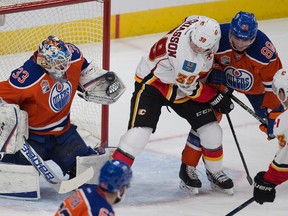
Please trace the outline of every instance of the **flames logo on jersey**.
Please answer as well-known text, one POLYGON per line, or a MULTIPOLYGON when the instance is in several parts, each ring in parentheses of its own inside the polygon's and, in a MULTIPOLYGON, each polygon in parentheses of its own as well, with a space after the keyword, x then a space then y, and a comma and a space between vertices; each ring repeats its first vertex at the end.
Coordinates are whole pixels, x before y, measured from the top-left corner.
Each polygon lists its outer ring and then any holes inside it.
POLYGON ((249 91, 253 85, 254 81, 254 77, 253 76, 249 71, 242 69, 237 69, 233 67, 228 67, 225 69, 226 75, 226 77, 227 85, 232 88, 236 90, 245 91, 249 91))
POLYGON ((72 87, 70 82, 68 81, 64 82, 58 82, 54 84, 51 90, 50 95, 49 101, 51 109, 55 112, 58 112, 62 110, 69 102, 71 97, 72 91, 72 87))

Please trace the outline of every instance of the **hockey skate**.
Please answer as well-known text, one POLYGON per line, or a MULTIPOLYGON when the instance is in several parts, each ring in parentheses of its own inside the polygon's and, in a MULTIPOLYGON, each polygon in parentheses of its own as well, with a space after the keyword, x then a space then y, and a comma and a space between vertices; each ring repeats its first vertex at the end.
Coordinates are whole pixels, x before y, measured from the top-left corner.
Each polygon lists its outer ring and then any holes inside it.
POLYGON ((187 164, 182 163, 180 169, 179 176, 181 180, 179 185, 180 189, 181 189, 187 192, 195 195, 199 193, 199 188, 201 188, 202 184, 198 177, 197 173, 196 172, 196 168, 191 166, 185 165, 187 164))
POLYGON ((206 174, 211 185, 211 188, 217 191, 218 191, 231 195, 233 195, 233 187, 234 185, 232 180, 222 171, 216 172, 218 173, 213 174, 209 171, 206 168, 206 174))

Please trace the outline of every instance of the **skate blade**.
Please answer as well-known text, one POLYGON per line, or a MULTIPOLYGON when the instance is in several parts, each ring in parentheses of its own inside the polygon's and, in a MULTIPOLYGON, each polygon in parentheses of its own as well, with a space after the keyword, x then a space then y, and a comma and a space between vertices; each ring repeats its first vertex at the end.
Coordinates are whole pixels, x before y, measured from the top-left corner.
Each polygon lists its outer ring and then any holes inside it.
POLYGON ((181 181, 179 185, 179 188, 186 192, 191 194, 196 195, 199 193, 199 188, 192 187, 187 185, 182 181, 181 181))
POLYGON ((210 183, 212 189, 216 191, 230 195, 233 195, 234 193, 233 188, 227 189, 220 188, 219 186, 212 183, 210 183))

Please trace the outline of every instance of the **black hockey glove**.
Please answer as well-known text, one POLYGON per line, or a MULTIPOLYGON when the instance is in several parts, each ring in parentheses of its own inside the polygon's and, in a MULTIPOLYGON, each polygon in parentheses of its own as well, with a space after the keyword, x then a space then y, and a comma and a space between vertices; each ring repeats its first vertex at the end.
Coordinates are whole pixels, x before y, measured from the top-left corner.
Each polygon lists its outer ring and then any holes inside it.
POLYGON ((276 191, 275 189, 276 185, 272 183, 268 182, 264 180, 264 176, 265 172, 263 171, 261 171, 255 176, 254 181, 254 188, 253 195, 256 202, 262 205, 265 202, 274 202, 276 191))
POLYGON ((211 105, 215 110, 216 111, 220 113, 227 114, 234 109, 234 105, 229 96, 225 94, 224 94, 219 91, 218 93, 210 102, 211 105))

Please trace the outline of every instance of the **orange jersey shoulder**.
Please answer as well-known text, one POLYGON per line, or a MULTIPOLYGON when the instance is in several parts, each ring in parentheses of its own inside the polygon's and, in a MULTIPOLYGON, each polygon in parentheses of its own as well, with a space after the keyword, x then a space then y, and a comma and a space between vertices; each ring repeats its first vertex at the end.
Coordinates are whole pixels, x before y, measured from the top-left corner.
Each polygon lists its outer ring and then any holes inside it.
POLYGON ((215 56, 215 62, 219 64, 226 73, 227 85, 237 91, 242 92, 246 94, 260 94, 266 91, 271 92, 272 90, 272 83, 273 77, 277 70, 282 69, 282 64, 274 46, 270 40, 262 31, 258 30, 256 38, 253 44, 243 53, 238 53, 234 51, 231 47, 229 40, 229 24, 221 24, 221 29, 222 35, 219 48, 215 56))
POLYGON ((35 133, 42 134, 49 134, 58 135, 70 127, 70 110, 71 104, 78 86, 82 66, 84 59, 81 53, 76 53, 71 65, 67 71, 68 80, 62 83, 56 82, 39 66, 35 62, 34 55, 20 67, 14 70, 7 81, 0 82, 0 96, 8 103, 18 104, 22 110, 24 110, 28 113, 29 121, 29 130, 35 133))

